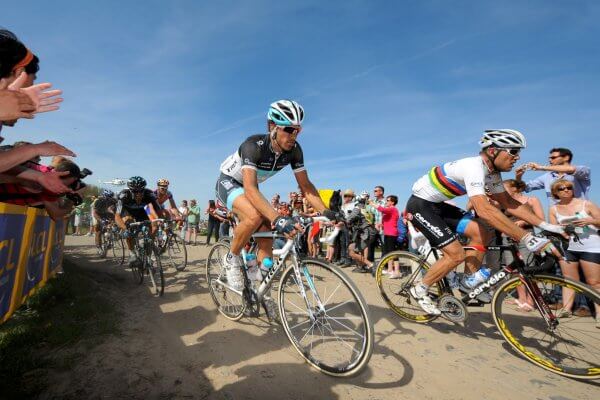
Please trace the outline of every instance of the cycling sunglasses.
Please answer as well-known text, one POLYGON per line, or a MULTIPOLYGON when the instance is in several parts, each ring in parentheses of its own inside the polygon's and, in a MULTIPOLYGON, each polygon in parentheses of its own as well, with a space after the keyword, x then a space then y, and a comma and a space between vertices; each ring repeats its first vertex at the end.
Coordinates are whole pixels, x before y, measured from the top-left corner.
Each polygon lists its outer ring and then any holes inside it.
POLYGON ((504 148, 499 150, 507 152, 510 155, 514 157, 518 156, 520 154, 521 150, 520 148, 507 148, 509 149, 504 148))
POLYGON ((295 134, 299 133, 301 129, 300 128, 292 127, 286 126, 288 127, 282 127, 282 130, 287 133, 290 134, 295 134))

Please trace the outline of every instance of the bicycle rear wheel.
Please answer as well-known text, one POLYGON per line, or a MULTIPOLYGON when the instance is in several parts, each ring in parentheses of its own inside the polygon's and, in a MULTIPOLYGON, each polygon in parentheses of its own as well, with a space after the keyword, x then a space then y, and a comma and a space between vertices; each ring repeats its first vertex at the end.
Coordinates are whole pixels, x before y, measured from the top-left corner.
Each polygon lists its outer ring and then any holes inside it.
POLYGON ((223 262, 225 257, 229 251, 229 245, 222 242, 218 242, 212 246, 208 255, 206 265, 206 278, 211 296, 219 312, 228 319, 236 321, 242 318, 246 307, 246 303, 243 297, 237 293, 230 290, 221 284, 226 282, 225 268, 223 262))
POLYGON ((138 258, 135 262, 131 263, 129 265, 131 269, 134 281, 138 284, 142 284, 144 277, 144 270, 145 264, 144 266, 145 261, 138 258))
POLYGON ((504 338, 520 355, 540 367, 563 376, 580 379, 600 379, 600 330, 594 317, 598 318, 597 312, 600 308, 600 294, 582 283, 551 275, 540 274, 526 277, 538 288, 547 304, 554 304, 552 312, 554 315, 567 314, 567 317, 555 319, 554 324, 548 324, 535 304, 532 312, 519 312, 515 306, 506 301, 513 297, 518 298, 517 288, 526 286, 518 276, 510 279, 497 288, 492 301, 492 315, 495 323, 504 338), (575 297, 575 303, 587 307, 587 316, 568 315, 562 307, 566 299, 575 297))
POLYGON ((115 259, 118 260, 121 265, 124 263, 125 255, 125 248, 123 240, 119 235, 113 232, 110 236, 111 238, 112 250, 112 254, 115 259))
POLYGON ((178 271, 182 271, 186 268, 187 264, 187 250, 185 244, 176 234, 171 234, 168 239, 166 244, 167 262, 170 266, 174 268, 178 271))
POLYGON ((356 375, 366 367, 373 350, 373 325, 367 304, 359 291, 351 280, 338 268, 316 259, 302 259, 299 268, 299 278, 292 263, 282 274, 278 294, 278 301, 282 325, 293 346, 307 362, 317 369, 326 374, 338 377, 346 377, 356 375), (301 292, 307 293, 305 298, 301 292))
MULTIPOLYGON (((423 275, 431 267, 423 258, 409 252, 403 251, 394 251, 385 255, 380 261, 377 266, 376 273, 376 280, 381 296, 391 310, 401 317, 408 320, 419 323, 427 323, 437 318, 438 316, 427 314, 410 295, 409 290, 413 283, 421 280, 423 275), (383 273, 388 269, 388 265, 399 267, 400 274, 396 277, 383 273)), ((429 292, 431 297, 435 302, 442 294, 442 290, 438 283, 430 287, 429 292)))
POLYGON ((155 296, 162 296, 164 293, 164 289, 165 283, 161 259, 160 258, 160 252, 157 246, 153 245, 149 253, 145 258, 146 262, 146 270, 150 278, 150 280, 152 291, 155 296))

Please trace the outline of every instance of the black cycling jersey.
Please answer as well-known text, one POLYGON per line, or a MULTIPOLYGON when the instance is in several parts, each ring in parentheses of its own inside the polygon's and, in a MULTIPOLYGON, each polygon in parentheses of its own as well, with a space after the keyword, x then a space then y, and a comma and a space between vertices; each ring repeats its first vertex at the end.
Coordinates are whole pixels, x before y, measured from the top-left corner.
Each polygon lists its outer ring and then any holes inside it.
POLYGON ((274 175, 287 165, 291 163, 292 170, 296 173, 304 170, 303 152, 298 142, 293 149, 287 152, 277 153, 272 149, 271 139, 269 134, 260 134, 248 137, 240 146, 238 150, 227 158, 221 165, 221 172, 233 178, 240 183, 242 183, 242 168, 250 168, 256 170, 258 183, 262 182, 274 175))
POLYGON ((136 221, 147 220, 148 218, 145 208, 146 205, 151 204, 156 211, 160 210, 160 206, 157 201, 152 191, 148 189, 144 189, 143 192, 142 201, 139 203, 136 202, 134 193, 129 189, 125 189, 119 193, 117 204, 117 213, 123 217, 125 212, 132 216, 136 221))
POLYGON ((96 213, 102 218, 105 219, 112 218, 114 215, 117 203, 117 199, 111 198, 102 197, 95 201, 93 208, 96 213))

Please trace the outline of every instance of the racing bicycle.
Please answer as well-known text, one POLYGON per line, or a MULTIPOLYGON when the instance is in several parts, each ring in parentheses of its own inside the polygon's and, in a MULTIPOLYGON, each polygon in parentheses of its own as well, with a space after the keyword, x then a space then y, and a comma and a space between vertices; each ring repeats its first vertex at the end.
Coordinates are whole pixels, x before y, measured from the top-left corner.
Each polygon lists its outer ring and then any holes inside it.
POLYGON ((134 279, 138 284, 142 284, 145 275, 149 276, 152 291, 155 296, 162 296, 164 292, 164 286, 165 284, 163 270, 160 255, 160 249, 158 248, 151 232, 152 221, 131 222, 128 227, 131 237, 134 237, 134 251, 136 255, 136 261, 130 264, 134 279))
POLYGON ((183 240, 175 233, 174 228, 175 221, 169 220, 164 221, 154 220, 159 221, 157 225, 157 244, 160 250, 160 253, 167 259, 167 264, 179 271, 183 271, 187 265, 187 249, 183 240))
MULTIPOLYGON (((374 337, 373 325, 368 306, 355 284, 338 268, 321 260, 310 258, 300 258, 297 254, 293 239, 287 238, 283 248, 273 251, 274 265, 259 284, 252 284, 245 265, 241 267, 244 280, 244 288, 240 291, 228 286, 223 259, 229 250, 228 242, 217 242, 210 250, 206 265, 206 276, 211 296, 221 314, 231 320, 237 321, 245 315, 258 316, 261 306, 268 312, 267 303, 275 277, 280 275, 277 290, 277 310, 279 318, 288 338, 296 350, 311 366, 328 375, 339 377, 355 376, 366 367, 372 354, 374 337)), ((254 240, 264 238, 286 238, 274 232, 259 232, 252 236, 254 240)), ((257 248, 255 240, 247 252, 255 252, 257 248)), ((329 221, 324 217, 315 217, 314 220, 329 221)), ((302 223, 311 223, 307 218, 302 223)), ((242 253, 245 264, 245 249, 242 253)))
MULTIPOLYGON (((448 276, 430 287, 430 297, 437 302, 442 317, 457 323, 466 321, 469 315, 467 305, 482 305, 481 298, 485 293, 491 295, 492 317, 497 328, 505 339, 516 352, 539 367, 564 376, 581 379, 600 379, 600 332, 596 310, 600 309, 600 293, 587 285, 567 278, 546 273, 554 268, 557 259, 550 256, 543 258, 532 254, 525 264, 521 259, 515 242, 508 245, 488 246, 487 250, 503 253, 510 252, 514 261, 492 272, 487 280, 458 297, 454 295, 448 276), (576 301, 587 306, 592 316, 581 317, 565 313, 561 305, 571 296, 577 296, 576 301), (529 295, 533 301, 533 311, 526 313, 519 312, 513 304, 519 296, 518 290, 529 295), (569 316, 561 319, 560 314, 569 316)), ((437 251, 433 248, 423 256, 404 251, 390 252, 379 261, 376 271, 376 280, 382 297, 389 307, 402 318, 419 323, 426 323, 436 319, 435 315, 426 314, 409 294, 409 288, 416 282, 420 281, 430 266, 427 260, 431 254, 437 258, 437 251), (398 263, 400 270, 400 279, 392 279, 383 273, 389 263, 398 263)), ((561 249, 560 241, 546 233, 561 249)))
POLYGON ((119 229, 113 221, 104 220, 101 222, 102 226, 100 234, 102 242, 98 249, 98 253, 101 258, 105 258, 108 254, 108 251, 111 250, 112 256, 122 264, 123 264, 125 256, 125 248, 120 234, 119 233, 119 229))

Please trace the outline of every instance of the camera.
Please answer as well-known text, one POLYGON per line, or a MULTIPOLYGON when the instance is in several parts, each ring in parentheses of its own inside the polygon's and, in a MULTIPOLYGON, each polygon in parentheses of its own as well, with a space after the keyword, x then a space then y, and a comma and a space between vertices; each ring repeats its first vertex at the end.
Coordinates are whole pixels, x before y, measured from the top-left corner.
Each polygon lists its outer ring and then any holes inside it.
MULTIPOLYGON (((83 168, 80 172, 78 178, 68 187, 74 191, 78 191, 88 186, 81 180, 88 176, 93 174, 93 172, 87 168, 83 168)), ((77 206, 83 203, 83 199, 81 195, 77 193, 68 193, 64 196, 68 199, 73 202, 74 206, 77 206)))
POLYGON ((82 180, 88 176, 93 174, 93 172, 87 168, 83 168, 80 173, 76 180, 69 186, 69 188, 75 191, 79 191, 87 186, 82 180))

